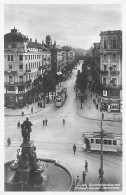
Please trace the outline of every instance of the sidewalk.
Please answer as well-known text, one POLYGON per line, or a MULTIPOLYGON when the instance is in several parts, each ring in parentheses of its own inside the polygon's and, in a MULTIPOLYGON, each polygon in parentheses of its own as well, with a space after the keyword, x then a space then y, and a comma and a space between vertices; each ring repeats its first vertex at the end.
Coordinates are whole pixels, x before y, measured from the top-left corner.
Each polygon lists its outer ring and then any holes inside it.
POLYGON ((32 104, 28 105, 28 109, 27 106, 23 107, 22 109, 18 108, 14 110, 10 108, 5 108, 4 111, 4 116, 22 116, 22 110, 24 113, 24 117, 26 115, 30 115, 41 111, 47 107, 53 102, 52 98, 50 98, 50 102, 47 104, 45 104, 45 107, 38 107, 38 102, 36 102, 32 104), (32 114, 31 109, 33 106, 33 112, 32 114))
POLYGON ((109 113, 106 111, 104 111, 100 112, 100 103, 98 103, 98 96, 96 99, 96 95, 95 93, 93 94, 88 88, 85 93, 86 95, 87 93, 87 99, 85 99, 82 105, 82 110, 81 108, 81 104, 79 99, 78 102, 78 113, 81 117, 93 119, 100 120, 102 119, 102 113, 104 113, 104 120, 112 120, 121 122, 122 120, 122 113, 115 113, 113 112, 109 113), (95 104, 93 103, 93 99, 95 99, 97 104, 98 104, 98 111, 96 108, 95 104), (92 93, 92 97, 91 99, 91 95, 92 93))

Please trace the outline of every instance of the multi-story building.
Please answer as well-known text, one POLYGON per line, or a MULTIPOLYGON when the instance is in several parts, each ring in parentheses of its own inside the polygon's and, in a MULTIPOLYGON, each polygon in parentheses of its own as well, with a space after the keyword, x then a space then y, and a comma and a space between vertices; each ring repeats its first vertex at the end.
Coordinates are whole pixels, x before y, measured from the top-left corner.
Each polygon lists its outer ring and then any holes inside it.
POLYGON ((104 31, 100 33, 101 40, 100 43, 100 83, 102 84, 102 88, 101 99, 102 105, 108 109, 108 111, 121 111, 122 107, 122 61, 122 31, 120 30, 116 30, 114 31, 104 31))
POLYGON ((4 35, 4 62, 5 66, 4 68, 5 88, 4 92, 5 96, 5 106, 8 107, 21 107, 28 103, 32 103, 36 98, 40 92, 41 90, 42 78, 43 70, 43 66, 48 65, 48 70, 51 65, 51 54, 48 52, 42 51, 42 45, 38 43, 36 39, 34 43, 30 38, 30 40, 16 29, 12 29, 10 33, 4 35))

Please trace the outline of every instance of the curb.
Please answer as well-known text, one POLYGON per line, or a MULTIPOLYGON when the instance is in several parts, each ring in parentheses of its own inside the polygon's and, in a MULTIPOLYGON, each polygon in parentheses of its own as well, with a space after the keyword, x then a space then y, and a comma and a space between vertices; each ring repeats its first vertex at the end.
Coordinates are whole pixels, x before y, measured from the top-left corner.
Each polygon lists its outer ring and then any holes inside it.
MULTIPOLYGON (((42 109, 33 113, 25 114, 23 116, 31 115, 34 114, 38 113, 42 111, 50 105, 53 101, 53 99, 49 104, 42 109)), ((11 115, 7 114, 3 116, 13 116, 11 117, 16 116, 22 116, 21 114, 19 115, 11 115)))

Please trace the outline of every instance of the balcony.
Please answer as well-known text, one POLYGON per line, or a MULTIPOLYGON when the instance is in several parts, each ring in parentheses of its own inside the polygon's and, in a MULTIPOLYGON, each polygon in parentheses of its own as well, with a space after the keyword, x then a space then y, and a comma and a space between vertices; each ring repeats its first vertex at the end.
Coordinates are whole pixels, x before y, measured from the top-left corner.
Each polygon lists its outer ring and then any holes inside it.
POLYGON ((10 85, 8 86, 14 86, 18 85, 16 86, 20 85, 24 85, 28 84, 32 82, 31 78, 30 80, 26 81, 18 82, 4 82, 4 85, 6 86, 10 85))
POLYGON ((8 71, 4 71, 4 74, 7 75, 13 75, 17 74, 17 71, 9 70, 8 71))
POLYGON ((100 70, 100 74, 104 75, 108 75, 108 71, 104 70, 100 70))
POLYGON ((27 73, 31 72, 31 69, 27 69, 26 72, 27 73))
POLYGON ((120 74, 120 71, 110 71, 110 73, 111 75, 116 76, 120 74))

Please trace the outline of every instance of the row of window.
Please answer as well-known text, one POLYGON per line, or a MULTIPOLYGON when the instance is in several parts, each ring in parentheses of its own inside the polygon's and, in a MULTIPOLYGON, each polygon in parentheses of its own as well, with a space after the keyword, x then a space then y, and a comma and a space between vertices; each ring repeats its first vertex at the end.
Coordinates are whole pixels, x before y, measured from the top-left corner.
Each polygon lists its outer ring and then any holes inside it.
MULTIPOLYGON (((111 54, 111 59, 116 60, 117 58, 117 54, 111 54)), ((106 54, 104 54, 103 57, 104 60, 107 60, 108 55, 106 54)))
MULTIPOLYGON (((108 145, 117 145, 116 140, 108 140, 104 139, 103 142, 103 144, 108 145)), ((91 143, 101 144, 101 139, 91 139, 91 143)))
MULTIPOLYGON (((112 65, 111 67, 111 71, 117 71, 117 66, 116 65, 112 65)), ((104 71, 107 71, 107 65, 104 65, 104 71)))
MULTIPOLYGON (((31 60, 34 59, 32 60, 37 59, 41 59, 41 55, 29 55, 29 60, 31 60)), ((8 62, 9 61, 13 61, 14 59, 13 55, 7 55, 8 62)), ((19 55, 19 61, 23 61, 23 55, 19 55)), ((28 56, 25 56, 25 60, 28 60, 28 56)), ((50 59, 49 57, 48 60, 50 59)), ((44 56, 43 57, 44 59, 44 56)))
MULTIPOLYGON (((29 63, 29 68, 27 64, 26 65, 26 70, 31 69, 38 68, 40 65, 40 61, 38 62, 33 62, 29 63)), ((19 65, 19 71, 23 71, 23 65, 19 65)), ((12 70, 13 66, 12 68, 12 65, 9 65, 9 70, 12 70)))
MULTIPOLYGON (((9 76, 9 83, 13 82, 13 77, 11 76, 9 76)), ((19 76, 19 82, 23 82, 23 76, 19 76)))
MULTIPOLYGON (((111 47, 112 49, 116 49, 117 47, 117 43, 116 39, 113 38, 111 41, 111 47)), ((107 41, 108 40, 104 39, 104 49, 107 49, 108 44, 107 46, 107 41)))
MULTIPOLYGON (((117 78, 112 78, 111 80, 111 84, 116 85, 117 85, 117 78)), ((106 85, 107 83, 107 78, 105 77, 103 77, 103 84, 106 85)))

